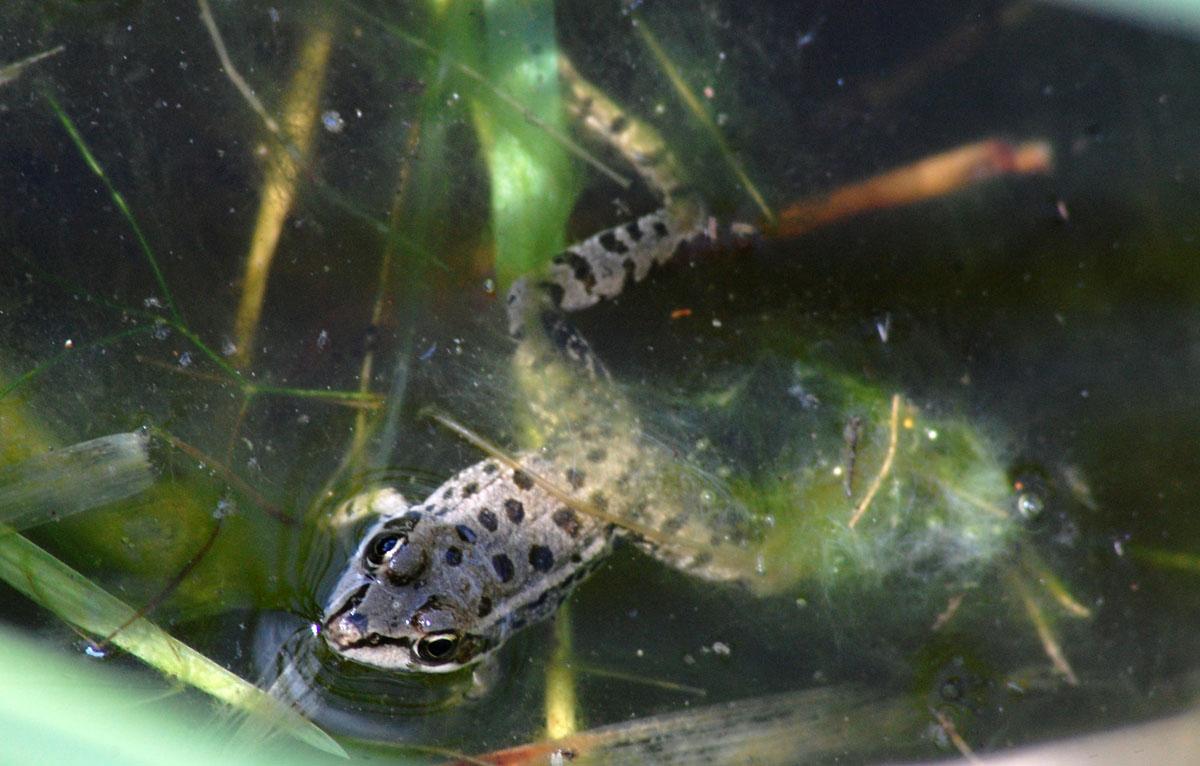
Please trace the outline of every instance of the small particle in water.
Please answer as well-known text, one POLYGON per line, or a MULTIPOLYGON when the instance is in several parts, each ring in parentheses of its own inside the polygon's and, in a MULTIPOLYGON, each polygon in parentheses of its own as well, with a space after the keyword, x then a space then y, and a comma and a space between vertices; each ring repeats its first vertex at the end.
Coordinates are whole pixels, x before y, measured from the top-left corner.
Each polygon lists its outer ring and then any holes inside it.
POLYGON ((799 597, 795 599, 795 605, 799 608, 806 608, 808 604, 807 600, 803 597, 799 597))
POLYGON ((217 503, 212 515, 213 520, 219 520, 233 515, 236 511, 236 503, 230 500, 224 499, 220 499, 217 503))
POLYGON ((179 357, 179 363, 181 367, 189 367, 192 363, 192 358, 189 352, 183 352, 179 357))
POLYGON ((437 349, 437 345, 436 340, 419 358, 420 361, 426 361, 430 359, 435 353, 437 349))
POLYGON ((232 356, 237 354, 237 346, 231 339, 225 339, 222 345, 221 353, 225 356, 232 356))
POLYGON ((640 648, 639 647, 636 651, 636 656, 640 658, 645 656, 644 655, 644 650, 640 648))
POLYGON ((693 655, 688 653, 683 656, 683 661, 685 665, 694 665, 696 661, 693 655))
POLYGON ((330 133, 338 133, 342 132, 345 126, 345 121, 337 110, 327 110, 321 114, 321 120, 324 127, 330 133))
POLYGON ((884 314, 882 318, 876 321, 875 327, 882 342, 886 344, 889 339, 892 320, 890 312, 884 314))
POLYGON ((729 656, 731 653, 731 648, 721 641, 713 642, 711 649, 714 654, 721 656, 729 656))
POLYGON ((311 417, 306 413, 301 413, 297 418, 297 423, 301 425, 308 425, 311 421, 311 417))
POLYGON ((64 348, 69 349, 73 348, 73 343, 72 339, 67 339, 64 343, 64 348))
POLYGON ((170 335, 171 329, 166 323, 161 321, 156 323, 153 333, 153 337, 157 340, 165 340, 170 335))
POLYGON ((329 348, 330 344, 329 336, 326 330, 322 329, 317 336, 316 344, 318 350, 324 352, 329 348))
POLYGON ((488 278, 484 281, 483 287, 486 293, 490 295, 495 294, 496 290, 496 283, 494 279, 488 278))
POLYGON ((821 403, 819 398, 814 394, 807 391, 801 384, 797 383, 789 387, 787 391, 788 395, 799 400, 803 409, 808 410, 816 409, 821 403))
POLYGON ((318 636, 322 631, 321 624, 317 622, 312 622, 309 627, 310 633, 314 636, 318 636))
POLYGON ((932 428, 926 429, 926 437, 931 441, 937 439, 939 435, 937 430, 932 428))
POLYGON ((636 619, 638 615, 638 610, 634 609, 628 613, 628 616, 632 619, 636 619))
POLYGON ((722 324, 721 320, 717 318, 713 318, 711 322, 713 328, 721 328, 722 324))
POLYGON ((96 660, 103 660, 108 659, 110 652, 106 649, 90 641, 82 641, 82 649, 85 655, 96 660))
POLYGON ((163 308, 162 304, 157 297, 152 296, 144 299, 143 304, 145 308, 163 308))
POLYGON ((1061 223, 1065 223, 1069 221, 1070 217, 1069 210, 1065 202, 1061 199, 1056 201, 1056 212, 1061 223))

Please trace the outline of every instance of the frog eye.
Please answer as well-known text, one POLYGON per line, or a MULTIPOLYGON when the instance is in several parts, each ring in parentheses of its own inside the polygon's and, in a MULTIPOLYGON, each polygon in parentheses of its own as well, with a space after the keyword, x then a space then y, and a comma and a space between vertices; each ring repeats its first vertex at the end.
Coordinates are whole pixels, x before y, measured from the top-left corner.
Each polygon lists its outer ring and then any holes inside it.
POLYGON ((428 635, 420 639, 416 647, 416 654, 419 660, 430 665, 436 665, 443 664, 452 660, 457 652, 460 644, 460 638, 457 632, 447 631, 428 635))
POLYGON ((377 536, 368 543, 365 550, 365 557, 369 566, 376 567, 380 566, 387 554, 397 547, 403 540, 402 536, 393 532, 386 532, 377 536))

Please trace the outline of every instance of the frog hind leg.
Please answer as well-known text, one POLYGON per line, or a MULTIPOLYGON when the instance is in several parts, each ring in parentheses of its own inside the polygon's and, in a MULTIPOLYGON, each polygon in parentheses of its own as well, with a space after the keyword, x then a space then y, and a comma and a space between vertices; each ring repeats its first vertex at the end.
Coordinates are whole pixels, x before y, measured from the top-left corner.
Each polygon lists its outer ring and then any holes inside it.
POLYGON ((514 283, 506 300, 510 333, 517 337, 522 335, 526 320, 537 305, 548 306, 564 312, 579 311, 619 295, 632 285, 645 279, 655 267, 666 263, 676 256, 687 242, 708 237, 713 227, 697 206, 678 205, 671 209, 664 209, 642 216, 634 221, 607 229, 569 247, 554 257, 542 279, 523 277, 514 283))

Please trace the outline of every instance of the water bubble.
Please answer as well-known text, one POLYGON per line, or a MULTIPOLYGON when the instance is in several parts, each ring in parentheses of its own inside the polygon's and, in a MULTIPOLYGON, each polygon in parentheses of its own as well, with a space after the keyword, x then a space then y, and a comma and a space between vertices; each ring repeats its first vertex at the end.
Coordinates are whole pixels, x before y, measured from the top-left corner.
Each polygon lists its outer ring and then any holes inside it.
POLYGON ((345 126, 345 121, 337 110, 328 110, 322 113, 321 118, 322 124, 327 131, 331 133, 341 133, 345 126))
POLYGON ((1041 496, 1032 492, 1024 492, 1019 495, 1016 502, 1016 507, 1019 514, 1024 518, 1029 519, 1040 515, 1044 508, 1045 503, 1041 496))

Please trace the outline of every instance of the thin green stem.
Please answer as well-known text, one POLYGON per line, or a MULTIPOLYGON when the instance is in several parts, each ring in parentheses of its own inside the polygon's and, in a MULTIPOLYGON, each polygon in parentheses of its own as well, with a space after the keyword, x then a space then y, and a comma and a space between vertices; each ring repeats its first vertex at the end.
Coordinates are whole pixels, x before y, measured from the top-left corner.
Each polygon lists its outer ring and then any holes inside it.
POLYGON ((177 322, 182 323, 183 319, 177 307, 155 256, 125 199, 112 183, 78 131, 75 125, 49 89, 44 89, 43 93, 60 122, 66 130, 88 166, 100 179, 108 191, 115 204, 131 228, 146 258, 158 284, 171 315, 177 322))

